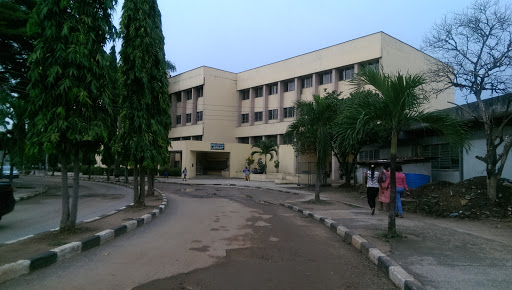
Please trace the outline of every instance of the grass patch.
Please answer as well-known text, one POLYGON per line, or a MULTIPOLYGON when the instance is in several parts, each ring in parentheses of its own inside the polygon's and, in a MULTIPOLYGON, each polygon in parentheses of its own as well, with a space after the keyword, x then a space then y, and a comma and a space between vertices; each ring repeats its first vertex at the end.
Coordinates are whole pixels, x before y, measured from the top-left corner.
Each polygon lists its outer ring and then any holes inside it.
POLYGON ((406 238, 404 235, 397 232, 391 233, 386 232, 388 231, 383 231, 376 236, 388 242, 389 242, 393 240, 402 240, 406 238))
POLYGON ((323 205, 330 205, 333 203, 325 200, 316 201, 315 199, 311 199, 309 200, 301 202, 305 204, 323 205))

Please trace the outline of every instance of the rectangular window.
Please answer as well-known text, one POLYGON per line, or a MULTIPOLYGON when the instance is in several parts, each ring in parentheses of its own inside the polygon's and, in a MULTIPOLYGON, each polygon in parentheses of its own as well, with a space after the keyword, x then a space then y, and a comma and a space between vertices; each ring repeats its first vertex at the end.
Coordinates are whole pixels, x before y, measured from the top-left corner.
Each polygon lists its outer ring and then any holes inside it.
POLYGON ((253 144, 255 144, 260 143, 263 139, 263 137, 261 136, 254 136, 253 139, 253 144))
POLYGON ((283 134, 283 144, 287 145, 289 144, 293 144, 293 137, 294 136, 285 134, 284 136, 283 134))
POLYGON ((269 86, 269 95, 277 94, 278 92, 278 85, 276 84, 272 84, 270 85, 269 86))
POLYGON ((278 118, 278 109, 270 109, 272 110, 268 110, 268 120, 277 120, 278 118))
POLYGON ((198 141, 202 141, 202 135, 197 135, 199 136, 192 136, 192 140, 198 141))
POLYGON ((284 85, 284 90, 285 92, 294 91, 295 89, 295 81, 293 80, 289 80, 291 81, 286 81, 284 85))
POLYGON ((182 101, 181 94, 181 93, 177 95, 176 98, 178 103, 182 101))
POLYGON ((242 114, 241 117, 241 122, 244 123, 249 123, 249 113, 245 113, 247 114, 242 114))
POLYGON ((376 160, 380 159, 380 151, 379 149, 376 149, 372 150, 368 150, 360 151, 359 154, 359 161, 367 161, 376 160))
POLYGON ((263 121, 263 112, 261 111, 259 112, 255 112, 254 119, 255 117, 254 121, 256 122, 263 121))
POLYGON ((332 82, 332 72, 325 72, 320 74, 320 85, 322 85, 327 84, 332 82))
POLYGON ((188 90, 187 92, 186 90, 186 100, 191 100, 192 98, 192 90, 188 90))
POLYGON ((191 123, 191 113, 187 113, 189 114, 186 114, 186 123, 191 123))
POLYGON ((423 146, 423 157, 436 157, 436 159, 433 159, 431 163, 431 169, 444 169, 459 170, 459 152, 452 152, 448 144, 435 144, 433 145, 427 145, 423 146))
POLYGON ((294 107, 285 107, 287 108, 283 108, 283 118, 290 118, 294 117, 294 107))
POLYGON ((176 118, 176 123, 177 125, 181 124, 182 119, 181 115, 177 115, 176 118))
POLYGON ((378 59, 376 60, 370 61, 362 64, 362 67, 365 68, 373 69, 374 70, 379 71, 379 61, 378 59))
POLYGON ((304 77, 301 79, 302 83, 302 88, 308 88, 312 87, 312 77, 310 76, 306 76, 308 77, 304 77))
POLYGON ((249 144, 249 137, 239 137, 238 139, 238 143, 243 144, 249 144))
POLYGON ((203 97, 203 86, 200 86, 198 89, 198 97, 203 97))
POLYGON ((248 100, 250 97, 249 90, 242 90, 241 93, 242 100, 248 100))
POLYGON ((341 68, 339 71, 339 81, 345 80, 349 80, 353 78, 354 76, 354 66, 350 66, 350 67, 341 68))
POLYGON ((196 121, 203 121, 203 111, 199 111, 197 112, 196 113, 196 121))
POLYGON ((262 87, 258 87, 254 89, 255 98, 263 97, 263 89, 262 87))

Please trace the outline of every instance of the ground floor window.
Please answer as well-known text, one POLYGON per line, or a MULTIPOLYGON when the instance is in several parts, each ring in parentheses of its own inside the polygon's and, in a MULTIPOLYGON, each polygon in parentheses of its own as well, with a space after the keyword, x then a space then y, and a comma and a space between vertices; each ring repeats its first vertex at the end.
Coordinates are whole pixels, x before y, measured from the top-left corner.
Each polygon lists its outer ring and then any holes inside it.
POLYGON ((452 150, 447 143, 441 144, 423 145, 423 157, 437 157, 431 161, 432 169, 444 169, 459 170, 459 154, 458 150, 452 150))

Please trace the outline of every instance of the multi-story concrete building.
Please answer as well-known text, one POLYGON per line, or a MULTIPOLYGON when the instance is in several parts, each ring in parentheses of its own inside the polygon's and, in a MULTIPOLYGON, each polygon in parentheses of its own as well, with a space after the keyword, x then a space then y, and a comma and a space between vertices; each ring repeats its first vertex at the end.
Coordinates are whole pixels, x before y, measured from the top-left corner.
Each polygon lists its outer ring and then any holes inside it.
MULTIPOLYGON (((238 73, 232 73, 209 67, 201 67, 169 78, 169 92, 172 99, 172 114, 174 123, 169 135, 171 139, 171 160, 176 166, 187 167, 190 177, 200 174, 219 174, 230 177, 242 177, 241 171, 245 166, 245 160, 252 150, 251 145, 263 139, 274 139, 279 146, 279 172, 293 176, 306 170, 304 166, 310 157, 297 155, 284 135, 288 127, 296 118, 294 106, 298 100, 311 100, 313 95, 335 90, 343 93, 341 97, 347 97, 353 87, 348 81, 364 66, 371 66, 389 73, 401 72, 418 73, 424 71, 430 62, 435 60, 424 53, 382 32, 373 34, 291 58, 238 73)), ((428 109, 435 110, 450 107, 449 101, 453 101, 454 95, 452 90, 432 99, 428 109)), ((338 163, 333 159, 331 179, 336 180, 338 173, 338 163)), ((273 163, 268 163, 268 172, 276 172, 273 163)))

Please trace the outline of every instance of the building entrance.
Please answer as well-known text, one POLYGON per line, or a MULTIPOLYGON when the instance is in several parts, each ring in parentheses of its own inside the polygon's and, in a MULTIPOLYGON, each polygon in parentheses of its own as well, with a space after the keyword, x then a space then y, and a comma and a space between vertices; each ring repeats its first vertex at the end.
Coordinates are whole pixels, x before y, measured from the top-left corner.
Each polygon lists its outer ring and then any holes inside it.
POLYGON ((229 170, 229 160, 230 152, 196 152, 196 164, 197 162, 196 173, 198 175, 222 175, 222 170, 229 170))

